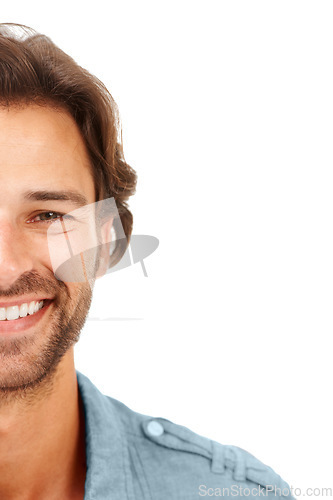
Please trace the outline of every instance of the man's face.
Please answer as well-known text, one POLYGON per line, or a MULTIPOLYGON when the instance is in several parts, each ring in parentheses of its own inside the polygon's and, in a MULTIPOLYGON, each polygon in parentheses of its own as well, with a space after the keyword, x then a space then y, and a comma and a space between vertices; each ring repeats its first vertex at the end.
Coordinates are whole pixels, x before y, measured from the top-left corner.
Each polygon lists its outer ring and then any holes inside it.
POLYGON ((77 339, 88 312, 91 300, 91 290, 88 283, 65 283, 55 278, 50 260, 47 239, 47 230, 58 215, 70 212, 85 204, 95 202, 95 189, 88 157, 83 141, 73 119, 65 111, 31 105, 23 108, 0 108, 0 390, 10 392, 19 390, 26 386, 34 387, 54 370, 60 360, 77 339))

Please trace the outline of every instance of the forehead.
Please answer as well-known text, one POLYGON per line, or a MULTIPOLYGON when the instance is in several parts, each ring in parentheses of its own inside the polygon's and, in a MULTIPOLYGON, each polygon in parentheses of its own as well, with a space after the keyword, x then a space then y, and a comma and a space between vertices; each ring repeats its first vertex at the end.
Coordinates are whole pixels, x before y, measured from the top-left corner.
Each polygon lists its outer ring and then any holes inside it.
POLYGON ((87 195, 90 201, 94 201, 94 186, 91 167, 87 151, 79 130, 74 120, 66 111, 48 107, 30 105, 23 108, 12 107, 6 108, 0 108, 0 181, 2 198, 6 193, 19 195, 21 191, 25 191, 38 188, 43 190, 64 188, 82 191, 87 195))

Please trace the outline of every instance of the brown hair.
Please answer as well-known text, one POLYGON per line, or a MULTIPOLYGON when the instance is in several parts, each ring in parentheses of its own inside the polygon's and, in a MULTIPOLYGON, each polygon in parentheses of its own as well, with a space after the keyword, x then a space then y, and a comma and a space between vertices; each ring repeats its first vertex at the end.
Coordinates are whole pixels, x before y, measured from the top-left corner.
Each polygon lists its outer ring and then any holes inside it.
POLYGON ((111 95, 100 80, 81 67, 68 55, 61 50, 47 37, 26 26, 10 23, 0 24, 0 106, 7 106, 33 103, 41 105, 51 105, 63 108, 71 114, 78 126, 91 159, 95 184, 96 200, 112 197, 115 199, 126 240, 117 240, 110 265, 117 264, 129 243, 133 225, 133 218, 126 202, 135 192, 137 177, 135 172, 126 162, 124 158, 118 109, 111 95))

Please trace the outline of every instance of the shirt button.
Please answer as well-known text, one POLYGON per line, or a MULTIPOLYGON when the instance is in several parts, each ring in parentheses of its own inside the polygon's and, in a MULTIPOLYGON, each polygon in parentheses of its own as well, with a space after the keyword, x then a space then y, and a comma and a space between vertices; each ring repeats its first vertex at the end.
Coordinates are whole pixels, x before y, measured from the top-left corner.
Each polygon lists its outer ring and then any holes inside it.
POLYGON ((164 429, 162 425, 162 424, 155 420, 153 420, 149 422, 147 426, 147 431, 151 436, 155 436, 156 437, 160 436, 164 433, 164 429))

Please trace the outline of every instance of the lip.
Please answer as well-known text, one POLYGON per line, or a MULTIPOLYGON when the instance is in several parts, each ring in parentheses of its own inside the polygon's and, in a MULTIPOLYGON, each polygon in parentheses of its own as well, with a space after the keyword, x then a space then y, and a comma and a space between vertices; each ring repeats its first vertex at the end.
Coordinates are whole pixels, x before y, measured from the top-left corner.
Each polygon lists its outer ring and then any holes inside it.
MULTIPOLYGON (((36 325, 43 317, 49 308, 53 301, 48 299, 40 299, 45 300, 43 308, 38 311, 32 315, 28 315, 25 317, 10 321, 6 320, 0 321, 0 336, 5 335, 7 336, 14 333, 25 333, 30 328, 36 325)), ((16 302, 12 305, 17 305, 25 302, 16 302)), ((11 306, 8 302, 7 307, 11 306)), ((37 300, 33 299, 31 300, 37 300)))

